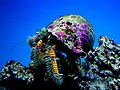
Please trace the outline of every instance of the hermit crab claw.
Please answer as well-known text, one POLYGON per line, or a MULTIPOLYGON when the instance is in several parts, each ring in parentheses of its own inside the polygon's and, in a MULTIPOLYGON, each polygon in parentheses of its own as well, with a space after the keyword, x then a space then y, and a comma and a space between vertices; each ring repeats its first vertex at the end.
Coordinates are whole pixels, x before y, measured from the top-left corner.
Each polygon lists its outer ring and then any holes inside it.
POLYGON ((83 51, 81 52, 80 53, 80 58, 86 58, 87 57, 87 53, 83 51))

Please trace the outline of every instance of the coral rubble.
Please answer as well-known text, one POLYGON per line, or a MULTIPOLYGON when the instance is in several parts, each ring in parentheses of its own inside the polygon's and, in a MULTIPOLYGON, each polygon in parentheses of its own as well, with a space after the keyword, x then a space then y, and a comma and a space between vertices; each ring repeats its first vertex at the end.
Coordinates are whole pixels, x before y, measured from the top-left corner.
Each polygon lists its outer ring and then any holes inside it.
POLYGON ((18 83, 22 83, 24 85, 31 84, 33 82, 34 78, 32 73, 31 70, 28 69, 19 62, 18 61, 10 60, 10 62, 9 60, 5 66, 4 65, 0 74, 1 75, 0 80, 3 82, 0 82, 0 87, 2 83, 3 87, 4 85, 5 87, 7 82, 7 87, 10 87, 8 88, 13 87, 17 89, 18 87, 17 86, 19 86, 20 85, 15 86, 12 84, 18 83))
POLYGON ((93 50, 89 51, 88 56, 86 59, 86 62, 89 68, 89 72, 91 69, 92 73, 92 76, 97 75, 96 80, 94 79, 95 81, 91 83, 90 88, 93 88, 93 85, 95 89, 95 86, 97 90, 98 87, 100 90, 119 90, 120 86, 120 52, 119 54, 120 50, 120 46, 119 44, 115 44, 113 40, 110 38, 105 37, 107 36, 101 36, 99 39, 99 47, 97 47, 93 50), (96 82, 96 85, 95 84, 96 82))
POLYGON ((80 81, 78 87, 79 85, 80 90, 119 90, 120 86, 120 56, 119 54, 120 50, 120 46, 119 44, 115 44, 113 39, 112 41, 112 39, 105 36, 101 36, 99 39, 99 46, 93 49, 88 52, 88 57, 87 55, 86 62, 80 65, 82 65, 81 71, 82 75, 80 78, 82 80, 80 81), (84 81, 84 85, 82 84, 84 81))

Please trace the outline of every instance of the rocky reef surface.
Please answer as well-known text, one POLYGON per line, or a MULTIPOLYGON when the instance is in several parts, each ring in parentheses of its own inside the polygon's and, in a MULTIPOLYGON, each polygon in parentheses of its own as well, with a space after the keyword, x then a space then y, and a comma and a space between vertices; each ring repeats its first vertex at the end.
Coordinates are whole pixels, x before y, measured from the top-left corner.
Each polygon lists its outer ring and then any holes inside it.
POLYGON ((119 90, 120 86, 120 46, 119 44, 115 44, 114 40, 105 36, 101 36, 98 40, 99 40, 99 46, 88 52, 88 57, 87 55, 86 61, 83 66, 83 64, 82 63, 83 70, 82 68, 83 72, 82 77, 86 78, 86 80, 83 80, 83 81, 85 84, 85 86, 82 85, 82 83, 80 83, 81 87, 84 88, 88 88, 88 90, 119 90), (87 83, 86 81, 87 80, 87 83))
POLYGON ((75 90, 119 90, 120 86, 120 44, 116 44, 113 39, 106 36, 101 36, 98 38, 99 46, 94 48, 93 47, 95 37, 93 29, 90 23, 84 18, 78 15, 70 15, 66 16, 63 16, 57 19, 46 27, 36 31, 36 35, 28 39, 28 44, 30 45, 31 49, 31 61, 27 67, 22 65, 20 62, 12 60, 8 61, 6 65, 4 66, 0 72, 0 89, 13 90, 50 90, 50 89, 55 90, 55 89, 60 90, 70 89, 75 90), (81 62, 82 58, 84 58, 85 62, 81 62))

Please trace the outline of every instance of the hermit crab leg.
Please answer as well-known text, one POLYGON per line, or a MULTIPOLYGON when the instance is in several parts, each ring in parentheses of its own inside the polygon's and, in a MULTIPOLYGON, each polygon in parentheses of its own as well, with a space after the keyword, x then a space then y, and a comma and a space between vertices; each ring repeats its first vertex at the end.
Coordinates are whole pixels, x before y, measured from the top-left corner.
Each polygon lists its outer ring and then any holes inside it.
POLYGON ((46 67, 48 78, 49 76, 49 79, 53 81, 53 83, 54 81, 56 85, 61 85, 63 82, 63 75, 59 73, 59 69, 57 61, 58 60, 60 59, 56 57, 55 47, 57 46, 53 45, 53 46, 47 49, 45 58, 44 59, 46 67))

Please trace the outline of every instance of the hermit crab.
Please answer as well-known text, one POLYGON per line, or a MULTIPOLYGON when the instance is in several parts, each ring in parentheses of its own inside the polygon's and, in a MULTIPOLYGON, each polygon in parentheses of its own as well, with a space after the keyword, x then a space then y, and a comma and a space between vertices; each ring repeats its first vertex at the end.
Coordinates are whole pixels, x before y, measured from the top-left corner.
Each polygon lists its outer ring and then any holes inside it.
POLYGON ((31 58, 36 66, 43 65, 45 66, 45 73, 44 77, 46 81, 50 81, 55 83, 57 85, 61 85, 66 81, 65 79, 70 77, 71 78, 76 79, 79 77, 78 74, 80 71, 80 59, 81 57, 84 58, 87 56, 87 52, 93 47, 95 37, 93 28, 91 24, 83 17, 79 15, 71 14, 69 15, 61 16, 53 22, 51 23, 47 26, 37 31, 36 30, 36 35, 28 39, 28 42, 32 49, 31 56, 31 58))

